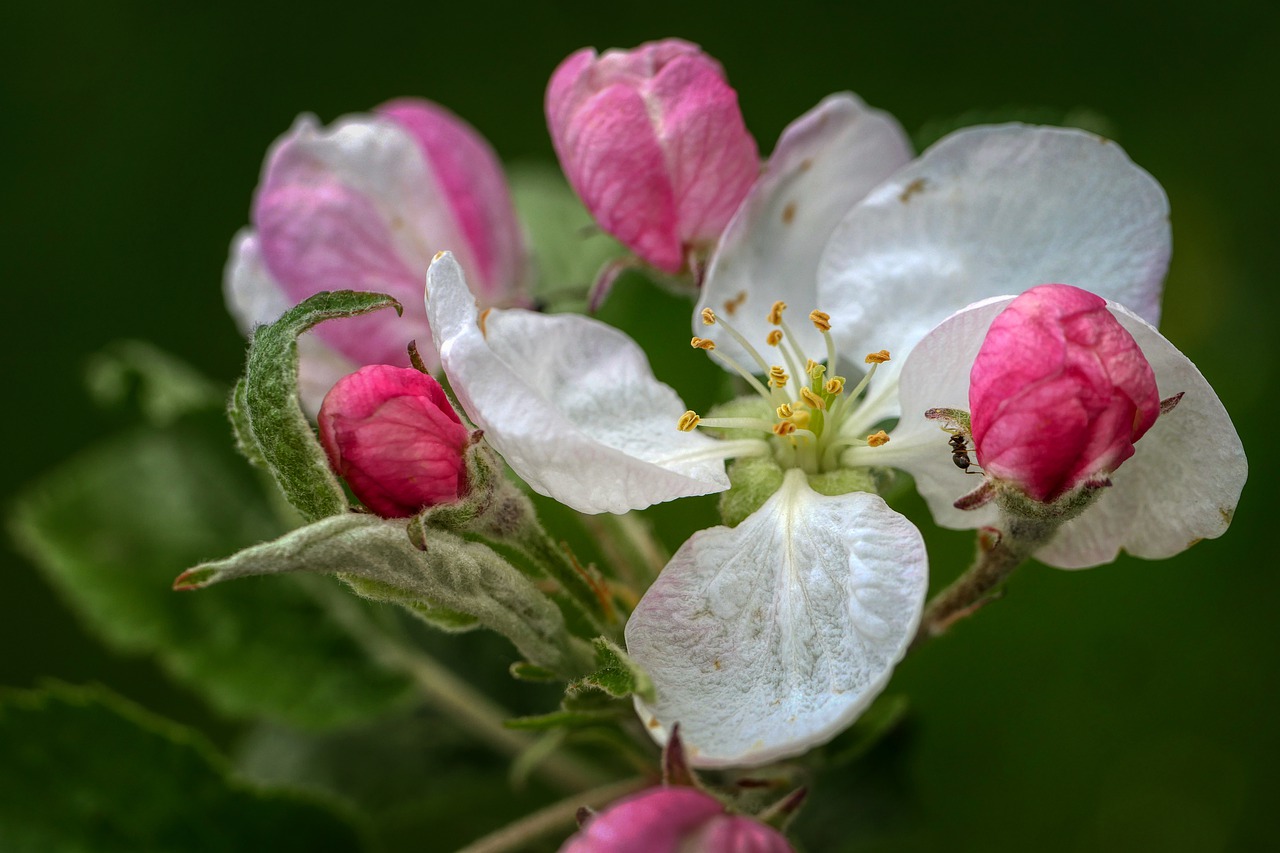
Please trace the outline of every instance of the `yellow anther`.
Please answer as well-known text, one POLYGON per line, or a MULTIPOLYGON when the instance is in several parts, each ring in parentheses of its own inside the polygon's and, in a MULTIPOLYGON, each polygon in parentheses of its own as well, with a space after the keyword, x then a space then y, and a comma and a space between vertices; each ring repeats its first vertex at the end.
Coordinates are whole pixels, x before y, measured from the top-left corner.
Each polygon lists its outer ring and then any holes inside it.
POLYGON ((716 316, 713 310, 709 306, 700 312, 701 319, 704 325, 714 325, 716 321, 716 316))
POLYGON ((694 336, 691 341, 691 347, 707 351, 713 351, 716 347, 714 341, 694 336))
POLYGON ((825 374, 826 366, 810 359, 806 371, 811 380, 816 381, 820 381, 825 374))
POLYGON ((433 257, 433 262, 438 261, 445 256, 446 252, 444 251, 438 251, 433 257))
POLYGON ((782 321, 782 314, 785 310, 787 306, 785 302, 779 300, 773 304, 767 316, 768 322, 773 325, 779 325, 782 321))
POLYGON ((843 392, 845 381, 844 377, 836 376, 828 380, 824 385, 824 389, 828 394, 835 395, 839 395, 843 392))
POLYGON ((794 414, 794 409, 790 403, 785 403, 776 408, 776 413, 778 418, 783 420, 791 418, 794 414))
POLYGON ((877 352, 868 354, 865 358, 865 363, 870 364, 881 364, 890 360, 890 354, 888 350, 881 350, 877 352))
POLYGON ((824 312, 817 310, 813 310, 809 315, 809 319, 818 330, 825 333, 829 331, 831 327, 830 320, 830 315, 824 312))
POLYGON ((779 436, 787 436, 793 434, 797 428, 795 424, 790 421, 781 421, 774 425, 773 430, 774 433, 779 436))
POLYGON ((783 338, 783 334, 780 330, 777 329, 770 331, 766 338, 767 343, 771 346, 776 346, 780 344, 783 338))
POLYGON ((805 373, 812 377, 814 369, 819 364, 811 358, 806 360, 805 373))
POLYGON ((487 337, 487 331, 486 327, 487 319, 492 309, 490 308, 486 308, 479 313, 477 320, 479 328, 483 336, 487 337))
POLYGON ((769 373, 771 384, 778 388, 783 388, 789 383, 789 377, 781 366, 774 365, 770 369, 769 373))
POLYGON ((690 432, 696 427, 701 419, 694 411, 688 409, 680 418, 677 424, 677 428, 683 432, 690 432))
POLYGON ((727 300, 722 304, 726 314, 733 316, 737 310, 747 299, 747 295, 746 291, 740 291, 733 299, 727 300))
POLYGON ((876 433, 867 436, 867 444, 871 447, 879 447, 889 442, 890 436, 883 430, 881 430, 876 433))
POLYGON ((825 409, 825 401, 808 387, 804 387, 800 389, 800 394, 806 404, 815 409, 825 409))

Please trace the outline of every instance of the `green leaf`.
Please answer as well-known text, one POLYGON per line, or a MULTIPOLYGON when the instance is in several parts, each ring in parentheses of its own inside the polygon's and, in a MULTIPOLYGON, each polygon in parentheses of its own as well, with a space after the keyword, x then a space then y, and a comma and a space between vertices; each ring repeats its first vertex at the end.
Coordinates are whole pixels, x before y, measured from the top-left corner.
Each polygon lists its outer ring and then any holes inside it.
MULTIPOLYGON (((453 851, 548 804, 559 795, 555 787, 535 783, 514 791, 509 786, 510 761, 475 745, 474 740, 457 732, 446 719, 426 709, 417 709, 411 713, 395 714, 353 728, 316 733, 263 726, 251 731, 238 748, 237 765, 243 776, 263 784, 293 787, 339 797, 367 815, 379 851, 453 851)), ((562 835, 572 832, 572 823, 567 824, 562 835)))
POLYGON ((357 851, 363 847, 353 824, 316 798, 256 789, 233 780, 225 764, 200 735, 150 714, 101 688, 75 688, 58 685, 39 691, 9 691, 0 696, 0 846, 6 853, 122 853, 136 851, 181 851, 185 853, 219 853, 250 850, 295 851, 357 851))
POLYGON ((561 710, 545 714, 513 718, 505 721, 504 725, 510 729, 526 731, 548 731, 565 728, 577 728, 614 723, 619 717, 619 712, 614 710, 584 711, 561 710))
POLYGON ((615 643, 602 635, 593 641, 596 658, 596 671, 571 685, 569 689, 570 694, 589 689, 598 690, 614 698, 624 698, 635 693, 650 702, 654 701, 654 688, 649 676, 615 643))
POLYGON ((232 400, 230 415, 240 445, 247 446, 249 459, 261 459, 282 489, 288 501, 309 521, 345 512, 348 506, 345 493, 333 472, 299 403, 297 387, 297 336, 324 320, 357 316, 390 306, 401 312, 400 304, 387 295, 350 291, 318 293, 289 310, 274 323, 256 328, 250 345, 242 395, 238 386, 232 400))
POLYGON ((228 445, 221 415, 214 411, 166 429, 139 428, 108 440, 51 472, 21 495, 8 522, 15 539, 89 628, 118 650, 152 656, 178 681, 203 694, 219 711, 236 716, 263 716, 304 725, 331 725, 381 712, 408 696, 409 682, 376 667, 298 583, 238 585, 196 596, 173 593, 172 577, 196 561, 279 535, 282 531, 258 477, 228 445))
POLYGON ((184 362, 147 342, 135 340, 120 340, 112 343, 90 358, 86 370, 86 383, 93 400, 104 406, 121 406, 132 399, 148 422, 159 426, 169 425, 187 413, 221 407, 225 396, 224 390, 184 362))
POLYGON ((590 668, 587 644, 569 635, 561 612, 525 575, 486 546, 442 531, 434 532, 422 551, 410 542, 404 524, 363 514, 346 514, 321 520, 272 542, 252 547, 224 560, 201 564, 183 574, 175 583, 176 588, 196 588, 240 577, 298 572, 337 573, 361 595, 374 600, 394 602, 413 610, 424 604, 431 608, 442 608, 474 616, 480 624, 507 637, 527 660, 571 678, 590 668))

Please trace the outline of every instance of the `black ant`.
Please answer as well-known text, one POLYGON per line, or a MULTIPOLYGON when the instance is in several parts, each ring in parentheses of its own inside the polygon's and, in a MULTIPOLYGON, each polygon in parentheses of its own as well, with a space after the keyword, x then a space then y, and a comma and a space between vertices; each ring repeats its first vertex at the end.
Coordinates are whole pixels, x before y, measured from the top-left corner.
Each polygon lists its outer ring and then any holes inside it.
POLYGON ((970 467, 976 465, 967 455, 971 452, 967 446, 967 441, 963 432, 957 431, 952 433, 949 440, 952 450, 952 460, 955 466, 966 473, 983 473, 977 470, 969 471, 970 467))

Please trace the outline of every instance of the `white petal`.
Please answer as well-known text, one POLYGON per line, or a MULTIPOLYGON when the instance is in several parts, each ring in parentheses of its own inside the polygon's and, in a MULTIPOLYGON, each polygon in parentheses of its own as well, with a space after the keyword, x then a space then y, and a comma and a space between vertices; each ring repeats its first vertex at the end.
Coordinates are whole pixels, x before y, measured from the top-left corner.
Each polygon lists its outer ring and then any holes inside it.
MULTIPOLYGON (((254 327, 273 322, 292 305, 277 282, 269 274, 262 260, 256 237, 251 229, 242 229, 234 238, 224 276, 224 292, 228 307, 242 333, 249 335, 254 327)), ((340 378, 356 370, 357 366, 308 331, 298 338, 299 372, 299 394, 304 410, 313 417, 317 414, 324 396, 340 378)))
POLYGON ((831 498, 811 491, 801 471, 791 470, 778 493, 736 528, 717 527, 694 534, 680 549, 638 605, 626 627, 627 650, 652 677, 658 694, 654 705, 636 702, 640 717, 660 742, 677 722, 692 762, 700 766, 754 766, 800 753, 833 737, 851 723, 885 686, 915 633, 927 584, 927 561, 920 532, 876 495, 858 492, 831 498))
POLYGON ((584 513, 623 512, 679 497, 721 491, 729 487, 719 441, 699 434, 680 432, 675 426, 685 407, 673 390, 653 377, 645 353, 624 334, 600 322, 578 315, 546 315, 518 309, 488 311, 483 332, 477 322, 477 305, 452 254, 443 253, 430 265, 426 300, 428 316, 444 370, 465 411, 521 478, 537 491, 584 513))
MULTIPOLYGON (((792 306, 792 326, 805 350, 818 359, 825 352, 821 337, 804 318, 812 309, 824 307, 817 300, 817 268, 822 249, 837 223, 866 193, 910 160, 911 152, 905 133, 891 115, 869 108, 850 92, 830 96, 786 128, 764 170, 726 228, 710 265, 697 311, 707 306, 729 318, 753 344, 760 345, 771 328, 764 319, 772 304, 780 299, 792 306)), ((743 361, 748 356, 729 338, 702 327, 695 312, 695 334, 711 337, 731 356, 743 361)))
POLYGON ((302 115, 268 158, 267 170, 280 182, 302 179, 317 167, 335 174, 342 183, 369 199, 387 224, 397 253, 408 268, 422 275, 436 251, 452 250, 468 269, 476 269, 469 245, 448 205, 448 199, 425 160, 420 147, 411 134, 392 119, 368 115, 354 115, 341 118, 327 128, 320 127, 314 116, 302 115), (285 173, 297 171, 296 178, 285 173))
MULTIPOLYGON (((1113 485, 1082 516, 1064 525, 1050 544, 1036 554, 1040 562, 1063 568, 1081 568, 1113 562, 1120 550, 1148 559, 1168 558, 1204 538, 1217 538, 1227 529, 1248 473, 1241 442, 1225 409, 1202 373, 1153 327, 1122 306, 1109 301, 1108 308, 1136 339, 1152 366, 1162 398, 1186 392, 1180 403, 1135 444, 1135 454, 1112 474, 1113 485)), ((929 334, 911 354, 900 378, 904 418, 887 446, 848 453, 848 460, 870 465, 873 453, 885 451, 876 461, 911 471, 938 524, 955 528, 972 528, 995 522, 994 507, 967 512, 955 509, 951 502, 978 484, 979 478, 962 472, 951 464, 947 435, 921 414, 932 406, 968 409, 969 370, 991 321, 1014 297, 1004 297, 980 303, 954 315, 929 334)))
POLYGON ((1167 198, 1157 182, 1129 159, 1118 145, 1080 130, 1009 125, 962 130, 945 138, 859 203, 837 227, 824 253, 818 275, 818 293, 842 350, 887 348, 899 360, 935 325, 967 304, 995 295, 1016 294, 1039 284, 1066 282, 1130 306, 1152 322, 1158 321, 1161 289, 1171 250, 1167 198))

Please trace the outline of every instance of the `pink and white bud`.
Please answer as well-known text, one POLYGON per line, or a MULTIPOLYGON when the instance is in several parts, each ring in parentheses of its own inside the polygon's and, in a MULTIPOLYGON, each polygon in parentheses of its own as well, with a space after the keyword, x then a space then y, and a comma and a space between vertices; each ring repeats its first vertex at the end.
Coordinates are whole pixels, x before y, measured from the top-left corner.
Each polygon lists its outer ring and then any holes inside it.
POLYGON ((463 425, 441 386, 431 377, 415 369, 372 364, 340 379, 323 399, 318 418, 320 439, 332 466, 370 510, 383 517, 409 517, 426 507, 456 501, 467 489, 464 451, 471 442, 471 432, 463 425))
POLYGON ((407 364, 406 343, 416 339, 422 354, 433 352, 421 296, 427 268, 437 251, 451 250, 467 271, 478 297, 486 306, 518 303, 527 262, 520 229, 499 161, 480 134, 451 113, 427 101, 403 99, 386 103, 371 114, 347 116, 326 128, 305 115, 271 147, 252 207, 252 229, 237 236, 225 277, 230 308, 246 332, 255 325, 275 320, 282 310, 320 291, 348 289, 382 292, 396 297, 405 308, 402 318, 389 311, 320 325, 314 334, 351 364, 407 364))
POLYGON ((1155 423, 1161 409, 1154 372, 1132 335, 1121 326, 1101 297, 1069 285, 1051 284, 1032 288, 1013 300, 993 321, 971 369, 969 397, 972 435, 978 462, 989 476, 1015 484, 1036 501, 1050 502, 1091 479, 1106 477, 1134 454, 1134 444, 1155 423))
POLYGON ((749 817, 729 815, 719 801, 695 788, 681 787, 651 788, 622 800, 588 819, 582 829, 565 843, 560 853, 792 853, 792 848, 779 832, 749 817))
POLYGON ((760 172, 757 144, 745 128, 735 92, 728 84, 721 65, 693 44, 675 38, 644 44, 633 50, 610 50, 601 55, 589 47, 572 54, 553 72, 546 94, 546 113, 552 141, 567 178, 599 225, 651 266, 669 273, 681 272, 691 252, 711 248, 760 172))

